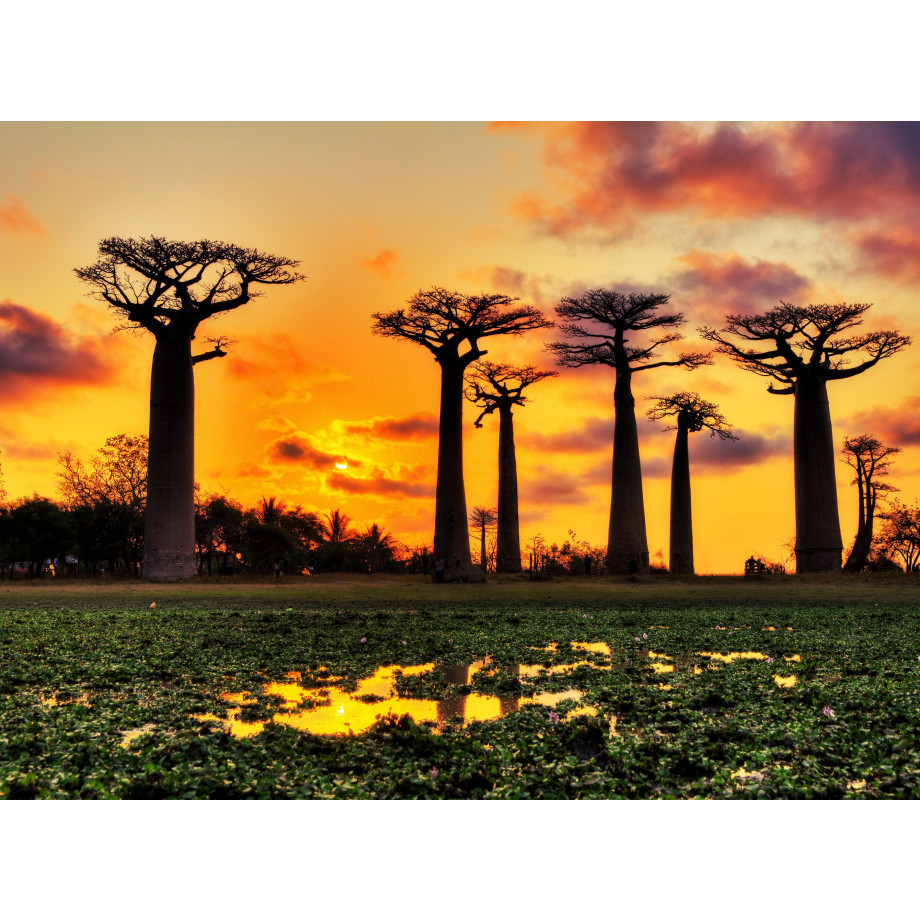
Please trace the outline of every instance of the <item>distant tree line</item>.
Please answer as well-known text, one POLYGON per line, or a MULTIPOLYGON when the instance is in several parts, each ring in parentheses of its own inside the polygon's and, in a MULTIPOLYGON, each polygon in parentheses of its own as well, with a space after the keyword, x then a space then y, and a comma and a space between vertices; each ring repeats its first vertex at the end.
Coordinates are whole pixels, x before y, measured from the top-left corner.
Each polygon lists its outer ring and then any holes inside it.
MULTIPOLYGON (((60 501, 35 495, 8 502, 0 495, 0 577, 38 577, 44 574, 94 576, 102 574, 139 577, 143 575, 148 447, 147 437, 122 435, 109 438, 87 464, 64 451, 59 457, 60 501)), ((265 498, 255 507, 247 508, 227 495, 204 493, 196 486, 194 494, 196 571, 200 575, 269 574, 278 562, 285 573, 387 573, 408 572, 427 573, 431 566, 428 546, 407 547, 374 522, 362 530, 352 528, 349 516, 336 508, 325 514, 285 505, 274 497, 265 498)))

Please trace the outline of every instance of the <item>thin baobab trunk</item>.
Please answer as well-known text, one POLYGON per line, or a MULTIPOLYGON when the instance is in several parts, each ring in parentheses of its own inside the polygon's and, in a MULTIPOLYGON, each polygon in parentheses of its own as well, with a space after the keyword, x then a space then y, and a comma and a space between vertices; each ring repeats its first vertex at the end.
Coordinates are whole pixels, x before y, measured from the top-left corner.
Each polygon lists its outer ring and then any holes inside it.
POLYGON ((672 467, 670 507, 670 550, 669 569, 670 573, 684 575, 695 574, 693 551, 691 491, 688 443, 689 439, 689 428, 686 422, 678 421, 677 432, 672 467))
POLYGON ((796 573, 841 571, 842 542, 837 501, 834 446, 826 382, 823 377, 806 373, 800 375, 795 386, 794 431, 794 461, 796 516, 796 573))
POLYGON ((612 469, 612 496, 608 537, 607 572, 614 574, 624 574, 634 569, 644 575, 649 572, 649 554, 647 541, 638 436, 635 414, 635 402, 631 389, 629 376, 618 371, 614 395, 615 416, 612 469))
POLYGON ((157 336, 151 372, 148 472, 145 524, 144 577, 152 581, 177 581, 195 576, 194 457, 194 382, 190 334, 181 328, 164 330, 157 336))
POLYGON ((522 572, 519 525, 517 474, 512 412, 509 406, 503 406, 499 410, 498 506, 497 513, 497 530, 496 571, 500 573, 517 573, 522 572))
POLYGON ((442 359, 438 461, 435 510, 434 557, 445 561, 444 580, 483 581, 485 575, 471 563, 463 467, 462 418, 464 363, 442 359))

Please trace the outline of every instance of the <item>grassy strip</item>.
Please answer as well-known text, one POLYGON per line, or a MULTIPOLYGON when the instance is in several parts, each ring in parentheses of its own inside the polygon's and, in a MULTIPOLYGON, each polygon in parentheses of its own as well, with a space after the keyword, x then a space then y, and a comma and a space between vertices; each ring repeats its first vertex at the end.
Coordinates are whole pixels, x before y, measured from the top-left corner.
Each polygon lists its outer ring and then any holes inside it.
POLYGON ((700 595, 652 580, 632 583, 598 580, 591 583, 535 583, 458 587, 399 580, 281 585, 146 586, 64 589, 54 586, 5 588, 0 598, 0 795, 7 798, 398 798, 917 797, 920 793, 920 612, 907 596, 917 585, 847 584, 788 581, 793 600, 759 584, 694 584, 700 595), (599 715, 565 718, 576 702, 524 706, 496 721, 450 724, 439 734, 406 718, 384 719, 368 732, 351 737, 314 736, 269 722, 260 735, 240 740, 191 717, 198 713, 226 714, 232 706, 218 694, 247 692, 256 700, 244 717, 261 721, 278 712, 279 701, 262 693, 267 682, 325 667, 352 688, 382 665, 466 664, 490 655, 494 666, 476 674, 466 691, 448 685, 439 672, 397 680, 400 695, 444 700, 459 692, 521 697, 576 688, 599 715), (521 680, 514 666, 576 664, 596 664, 521 680), (613 653, 614 669, 603 655, 586 653, 572 644, 605 641, 613 653), (771 659, 720 660, 699 653, 757 652, 771 659), (866 591, 872 601, 840 600, 846 589, 866 591), (776 676, 796 676, 794 687, 777 686, 776 676), (653 662, 676 669, 656 674, 653 662))

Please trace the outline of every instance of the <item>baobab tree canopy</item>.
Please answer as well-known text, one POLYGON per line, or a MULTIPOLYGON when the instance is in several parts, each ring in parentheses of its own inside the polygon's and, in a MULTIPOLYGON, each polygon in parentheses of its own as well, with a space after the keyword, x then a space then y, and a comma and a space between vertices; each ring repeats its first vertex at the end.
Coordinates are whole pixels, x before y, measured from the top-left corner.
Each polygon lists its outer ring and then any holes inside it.
POLYGON ((462 456, 462 414, 464 373, 469 364, 487 354, 480 346, 480 339, 498 335, 514 335, 554 325, 539 310, 529 305, 516 306, 518 299, 500 294, 465 295, 438 287, 416 293, 408 302, 408 308, 373 315, 373 332, 382 336, 403 338, 426 347, 441 367, 441 387, 434 545, 434 559, 444 559, 444 580, 483 580, 482 572, 471 564, 462 456))
POLYGON ((646 415, 652 420, 673 419, 673 423, 666 425, 665 430, 677 430, 672 467, 671 486, 669 571, 673 574, 695 574, 692 523, 692 506, 688 442, 690 433, 708 429, 712 438, 717 436, 721 439, 738 440, 715 404, 702 399, 696 392, 680 392, 670 396, 649 398, 656 402, 646 415))
POLYGON ((465 396, 483 410, 474 423, 477 428, 482 426, 483 417, 498 410, 499 414, 499 434, 496 572, 518 572, 522 570, 519 523, 517 468, 512 407, 524 405, 528 400, 523 391, 533 384, 545 378, 557 376, 557 372, 538 370, 535 366, 518 367, 481 361, 476 363, 465 396))
POLYGON ((238 308, 262 293, 251 289, 253 284, 291 284, 304 278, 293 270, 300 262, 227 243, 205 240, 190 242, 168 241, 160 237, 152 236, 140 239, 113 237, 102 240, 98 246, 99 259, 89 266, 75 270, 76 276, 93 288, 95 296, 109 305, 124 321, 120 328, 142 327, 157 336, 175 323, 193 335, 200 323, 212 316, 238 308))
POLYGON ((222 242, 204 240, 188 243, 153 236, 139 239, 113 237, 101 240, 97 262, 74 271, 122 320, 119 329, 146 330, 156 338, 151 375, 147 506, 144 546, 144 576, 153 581, 176 581, 195 575, 194 508, 194 392, 193 365, 225 354, 226 339, 211 339, 213 349, 192 357, 191 344, 200 323, 212 316, 238 308, 260 294, 251 288, 257 284, 291 284, 304 278, 293 270, 299 262, 222 242))
POLYGON ((745 369, 771 380, 767 391, 777 395, 795 395, 794 445, 796 521, 796 564, 798 572, 841 571, 842 544, 837 504, 832 427, 826 387, 827 381, 851 378, 860 374, 909 345, 912 339, 893 330, 853 334, 871 305, 864 303, 797 306, 783 302, 768 312, 751 316, 729 315, 722 331, 701 327, 700 335, 717 346, 715 352, 727 355, 745 369), (742 340, 740 345, 729 336, 742 340))
POLYGON ((685 352, 672 359, 660 358, 658 348, 683 339, 679 333, 671 332, 655 335, 652 330, 676 327, 685 321, 682 312, 659 312, 670 301, 667 294, 624 293, 596 288, 577 298, 564 298, 555 310, 563 322, 559 325, 567 341, 550 343, 547 348, 560 366, 570 367, 603 364, 614 368, 616 373, 614 393, 614 434, 610 515, 607 564, 607 573, 624 574, 635 569, 642 573, 647 572, 649 562, 635 406, 631 385, 632 374, 666 366, 693 369, 713 362, 707 352, 685 352), (629 337, 633 333, 652 333, 643 344, 632 344, 629 337))

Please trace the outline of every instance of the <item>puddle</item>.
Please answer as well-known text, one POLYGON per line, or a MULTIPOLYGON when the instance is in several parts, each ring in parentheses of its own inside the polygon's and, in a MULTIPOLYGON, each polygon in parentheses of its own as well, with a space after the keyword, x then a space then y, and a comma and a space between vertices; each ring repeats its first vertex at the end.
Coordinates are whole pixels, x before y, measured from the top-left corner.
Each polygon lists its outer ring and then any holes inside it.
POLYGON ((47 708, 52 708, 63 705, 70 705, 74 704, 88 706, 92 705, 89 701, 88 694, 85 693, 78 697, 59 699, 56 691, 49 694, 39 693, 39 702, 47 708))
MULTIPOLYGON (((247 693, 221 694, 221 699, 233 705, 225 719, 209 713, 192 716, 202 722, 214 722, 237 738, 256 736, 271 722, 314 734, 329 735, 361 734, 383 716, 410 716, 415 722, 433 723, 437 732, 454 718, 466 725, 476 721, 494 721, 531 704, 554 708, 564 701, 577 704, 565 718, 581 715, 598 715, 597 709, 583 702, 583 692, 576 689, 537 693, 533 696, 487 695, 470 690, 475 674, 494 674, 497 669, 489 656, 467 664, 449 665, 383 666, 357 683, 355 690, 347 693, 338 685, 345 678, 330 674, 324 667, 307 675, 291 671, 288 681, 265 682, 261 696, 276 698, 276 712, 265 718, 246 718, 246 711, 257 714, 250 706, 260 701, 247 693), (401 698, 396 689, 397 677, 423 676, 437 667, 448 684, 463 688, 441 700, 401 698)), ((707 668, 740 660, 773 661, 760 652, 681 652, 673 656, 648 650, 649 667, 656 676, 684 672, 699 675, 707 668)), ((603 671, 625 667, 625 660, 616 659, 607 642, 571 642, 572 650, 605 657, 608 663, 602 664, 587 659, 561 664, 517 664, 509 672, 526 682, 535 678, 568 673, 584 666, 603 671)), ((798 678, 772 675, 778 687, 794 687, 798 678)), ((533 651, 557 653, 558 642, 542 647, 532 647, 533 651)), ((672 683, 658 683, 662 691, 673 690, 672 683)), ((790 662, 802 661, 799 655, 785 657, 790 662)), ((609 719, 613 734, 617 719, 609 719)))
MULTIPOLYGON (((396 694, 395 683, 398 675, 415 676, 430 672, 435 668, 434 663, 409 667, 388 666, 379 668, 369 677, 358 682, 355 692, 346 692, 336 687, 306 687, 296 683, 272 682, 265 685, 262 693, 282 698, 279 711, 269 719, 249 721, 243 719, 245 706, 258 701, 247 693, 222 694, 221 699, 238 705, 231 709, 225 719, 212 714, 192 716, 202 722, 216 722, 238 739, 260 734, 269 721, 315 734, 332 735, 359 734, 368 730, 380 717, 409 715, 417 722, 434 722, 439 730, 451 719, 460 718, 465 726, 475 721, 490 721, 498 719, 525 706, 538 704, 553 708, 563 701, 581 702, 584 693, 575 689, 538 693, 531 697, 493 696, 476 693, 458 693, 440 701, 402 698, 396 694)), ((491 671, 491 660, 484 659, 467 665, 442 666, 441 670, 448 683, 457 686, 467 686, 478 671, 491 671)), ((589 705, 578 705, 564 719, 580 715, 598 715, 597 709, 589 705)), ((524 676, 525 666, 520 666, 520 675, 524 676)))

